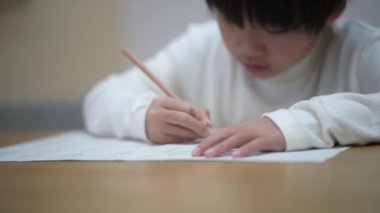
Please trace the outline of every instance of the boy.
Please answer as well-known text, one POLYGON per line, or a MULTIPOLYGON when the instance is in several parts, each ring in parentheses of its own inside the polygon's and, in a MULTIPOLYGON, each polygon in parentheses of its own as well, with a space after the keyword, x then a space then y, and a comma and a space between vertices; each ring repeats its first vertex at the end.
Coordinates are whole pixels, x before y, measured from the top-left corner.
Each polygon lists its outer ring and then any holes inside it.
POLYGON ((345 20, 335 21, 346 7, 346 0, 288 0, 280 2, 276 0, 207 0, 207 4, 216 17, 214 21, 191 27, 188 32, 173 42, 147 62, 147 66, 185 102, 164 96, 141 72, 134 68, 127 72, 110 77, 98 85, 87 97, 84 104, 85 123, 88 130, 95 134, 109 136, 137 138, 159 144, 186 142, 200 137, 204 139, 193 152, 194 156, 217 157, 233 149, 233 157, 243 157, 259 151, 287 151, 314 148, 328 148, 337 145, 363 144, 380 140, 380 30, 361 22, 345 20), (208 132, 205 118, 210 110, 210 119, 216 130, 208 132))

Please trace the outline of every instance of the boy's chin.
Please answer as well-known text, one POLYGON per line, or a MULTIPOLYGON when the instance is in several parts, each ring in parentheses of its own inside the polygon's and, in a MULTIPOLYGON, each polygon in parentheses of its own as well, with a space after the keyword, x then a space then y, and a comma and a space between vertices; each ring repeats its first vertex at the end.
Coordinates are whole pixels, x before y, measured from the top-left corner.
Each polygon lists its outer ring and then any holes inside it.
POLYGON ((251 69, 245 68, 245 71, 251 76, 255 78, 262 79, 267 79, 275 76, 278 75, 278 74, 279 73, 275 72, 269 68, 265 69, 251 69))

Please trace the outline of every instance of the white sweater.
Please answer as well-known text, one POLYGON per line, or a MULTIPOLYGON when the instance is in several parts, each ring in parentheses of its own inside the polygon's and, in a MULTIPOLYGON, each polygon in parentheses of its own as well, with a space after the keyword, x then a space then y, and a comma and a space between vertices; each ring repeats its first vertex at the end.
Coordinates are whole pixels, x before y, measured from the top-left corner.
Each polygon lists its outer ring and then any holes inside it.
MULTIPOLYGON (((361 144, 380 141, 380 30, 357 21, 340 20, 324 29, 316 45, 302 61, 278 75, 269 79, 255 79, 231 56, 225 47, 215 21, 191 26, 187 32, 172 42, 154 57, 146 62, 148 67, 183 100, 208 108, 211 113, 211 121, 216 128, 238 123, 264 116, 270 118, 280 129, 286 140, 287 150, 296 150, 312 148, 328 148, 338 144, 342 145, 361 144)), ((96 85, 86 98, 84 104, 84 117, 86 128, 93 134, 123 138, 133 138, 147 141, 145 129, 145 117, 148 108, 154 98, 164 94, 135 67, 130 70, 119 74, 114 74, 96 85)))

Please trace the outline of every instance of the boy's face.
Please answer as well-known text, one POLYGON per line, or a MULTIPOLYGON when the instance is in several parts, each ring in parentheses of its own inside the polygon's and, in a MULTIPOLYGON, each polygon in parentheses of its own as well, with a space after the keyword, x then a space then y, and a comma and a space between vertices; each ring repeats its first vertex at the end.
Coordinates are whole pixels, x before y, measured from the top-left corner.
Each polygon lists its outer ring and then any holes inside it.
POLYGON ((246 22, 244 24, 244 28, 241 28, 236 25, 225 20, 223 16, 216 12, 218 24, 225 44, 230 52, 246 69, 250 73, 255 77, 260 78, 267 78, 278 74, 294 65, 301 60, 308 54, 316 40, 316 36, 315 34, 298 31, 280 32, 270 32, 260 27, 252 25, 246 22))

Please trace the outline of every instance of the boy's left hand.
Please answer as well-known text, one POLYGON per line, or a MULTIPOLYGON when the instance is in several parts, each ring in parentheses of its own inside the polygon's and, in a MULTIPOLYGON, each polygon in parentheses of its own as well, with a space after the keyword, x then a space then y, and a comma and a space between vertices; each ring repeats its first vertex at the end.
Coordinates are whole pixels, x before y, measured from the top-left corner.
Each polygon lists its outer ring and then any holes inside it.
POLYGON ((195 156, 215 157, 220 156, 233 149, 238 148, 232 154, 233 157, 244 157, 256 152, 265 151, 284 151, 286 148, 285 140, 279 128, 268 118, 264 117, 241 124, 229 126, 218 130, 214 132, 202 141, 192 153, 195 156))

